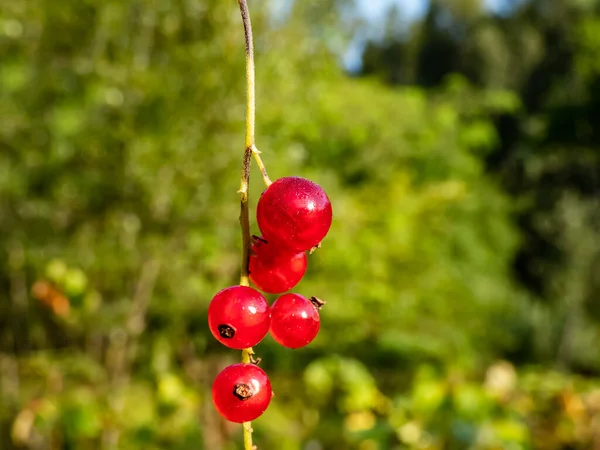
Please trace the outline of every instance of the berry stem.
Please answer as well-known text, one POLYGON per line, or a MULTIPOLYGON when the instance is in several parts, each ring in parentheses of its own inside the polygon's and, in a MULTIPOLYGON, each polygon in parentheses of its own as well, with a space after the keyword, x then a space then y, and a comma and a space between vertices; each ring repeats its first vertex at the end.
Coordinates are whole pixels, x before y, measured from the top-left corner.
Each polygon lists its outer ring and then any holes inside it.
POLYGON ((247 450, 255 450, 258 448, 255 446, 253 446, 252 435, 252 431, 251 422, 243 422, 244 444, 244 449, 247 450))
POLYGON ((248 200, 248 188, 250 179, 251 151, 250 149, 246 148, 244 155, 241 185, 240 192, 241 196, 240 211, 240 217, 239 217, 242 235, 242 256, 241 267, 240 286, 249 286, 249 269, 250 251, 252 243, 250 233, 250 226, 248 200))
MULTIPOLYGON (((240 192, 241 196, 240 221, 243 242, 240 285, 249 287, 249 264, 251 243, 248 201, 248 192, 250 180, 250 172, 252 157, 253 155, 261 172, 263 180, 268 187, 271 183, 264 165, 260 157, 260 153, 255 144, 255 113, 256 107, 255 84, 255 73, 253 39, 250 16, 246 0, 238 0, 245 33, 246 73, 246 122, 245 145, 240 192)), ((243 438, 245 450, 254 450, 252 439, 252 429, 251 422, 243 422, 243 438)), ((251 363, 252 347, 242 350, 242 363, 251 363)))
MULTIPOLYGON (((247 96, 246 107, 246 131, 245 144, 246 152, 250 152, 253 156, 261 172, 263 180, 267 187, 272 183, 268 175, 264 164, 260 156, 260 151, 256 148, 255 141, 256 106, 254 50, 252 29, 249 11, 246 0, 238 0, 245 32, 246 54, 246 92, 247 96)), ((244 187, 244 183, 242 180, 242 191, 244 187)))
MULTIPOLYGON (((243 432, 244 450, 254 450, 257 448, 253 445, 252 436, 252 429, 251 422, 243 422, 243 432)), ((242 362, 247 364, 251 363, 252 357, 254 353, 252 348, 247 348, 242 351, 242 362)))
POLYGON ((252 347, 248 347, 250 348, 243 349, 242 352, 242 363, 248 364, 253 362, 252 359, 252 355, 254 355, 254 351, 253 351, 252 347))

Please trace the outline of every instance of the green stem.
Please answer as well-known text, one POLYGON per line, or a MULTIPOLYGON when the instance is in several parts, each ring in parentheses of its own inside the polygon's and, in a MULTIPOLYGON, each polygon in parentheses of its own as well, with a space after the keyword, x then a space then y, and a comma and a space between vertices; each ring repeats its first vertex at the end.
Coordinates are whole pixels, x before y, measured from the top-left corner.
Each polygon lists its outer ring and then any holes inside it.
MULTIPOLYGON (((243 422, 243 432, 244 450, 254 450, 257 448, 253 445, 252 438, 252 427, 251 422, 243 422)), ((248 364, 252 362, 252 356, 254 353, 251 347, 242 350, 242 362, 248 364)))
POLYGON ((253 446, 252 435, 253 430, 252 427, 251 422, 243 422, 244 449, 247 450, 251 450, 256 449, 256 446, 253 446))
MULTIPOLYGON (((240 285, 249 287, 249 263, 251 243, 248 198, 248 192, 250 180, 250 172, 252 157, 254 156, 264 181, 268 187, 271 183, 255 143, 255 112, 256 108, 255 91, 255 74, 253 40, 250 16, 246 0, 238 0, 245 32, 246 64, 246 123, 245 144, 240 191, 241 198, 240 217, 240 222, 242 234, 242 255, 240 285)), ((255 450, 252 440, 252 427, 251 422, 243 422, 243 431, 244 450, 255 450)), ((253 351, 251 347, 242 351, 242 363, 251 363, 253 351)))
MULTIPOLYGON (((244 450, 253 450, 257 447, 253 446, 252 437, 252 427, 251 422, 243 422, 243 430, 244 450)), ((252 362, 252 356, 254 353, 252 348, 249 348, 242 350, 242 362, 247 364, 252 362)))
POLYGON ((249 286, 249 263, 251 243, 248 198, 248 190, 250 179, 250 170, 252 151, 247 147, 244 153, 242 175, 240 192, 241 196, 240 211, 240 217, 239 217, 242 235, 242 255, 241 268, 240 285, 245 286, 249 286))
POLYGON ((261 172, 263 180, 267 187, 272 183, 268 175, 265 166, 260 156, 260 151, 256 148, 255 141, 256 104, 255 87, 255 73, 254 52, 252 28, 249 11, 246 0, 238 0, 245 32, 246 64, 246 91, 247 95, 246 108, 246 126, 245 145, 246 151, 250 151, 254 158, 261 172))

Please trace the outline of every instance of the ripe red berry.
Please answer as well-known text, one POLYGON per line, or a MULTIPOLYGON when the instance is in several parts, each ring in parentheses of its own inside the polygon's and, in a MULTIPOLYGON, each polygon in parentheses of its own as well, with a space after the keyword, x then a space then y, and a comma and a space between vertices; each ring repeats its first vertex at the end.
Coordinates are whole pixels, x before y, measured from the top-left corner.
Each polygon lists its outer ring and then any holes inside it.
POLYGON ((287 250, 269 243, 261 238, 256 238, 253 246, 249 264, 250 279, 258 289, 271 294, 278 294, 289 290, 298 284, 306 272, 307 266, 307 258, 305 252, 295 253, 291 253, 287 250))
POLYGON ((254 420, 264 413, 272 399, 272 390, 270 382, 265 372, 257 366, 253 364, 238 363, 227 367, 217 375, 212 387, 212 396, 215 407, 224 418, 232 422, 240 423, 254 420))
POLYGON ((257 205, 257 221, 264 238, 271 244, 278 245, 296 252, 301 252, 309 250, 321 242, 329 230, 332 220, 332 211, 331 204, 324 190, 318 185, 306 179, 298 177, 285 177, 277 180, 268 187, 262 194, 257 205))
POLYGON ((272 307, 270 332, 274 339, 280 344, 289 348, 300 348, 310 343, 316 336, 320 327, 319 309, 325 303, 314 297, 313 296, 310 300, 298 294, 291 293, 280 296, 275 302, 272 307))
POLYGON ((219 291, 212 300, 208 310, 208 317, 209 327, 215 338, 228 347, 235 349, 242 349, 254 346, 262 340, 268 331, 270 323, 270 308, 265 298, 257 290, 244 286, 233 286, 219 291))

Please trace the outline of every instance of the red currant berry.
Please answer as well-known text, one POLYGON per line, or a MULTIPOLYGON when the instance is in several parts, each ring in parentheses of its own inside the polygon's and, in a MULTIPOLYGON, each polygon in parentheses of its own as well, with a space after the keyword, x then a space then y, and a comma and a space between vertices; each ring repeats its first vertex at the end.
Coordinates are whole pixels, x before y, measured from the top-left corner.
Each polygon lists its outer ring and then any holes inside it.
POLYGON ((233 286, 219 291, 212 300, 208 310, 208 316, 209 328, 216 339, 226 346, 235 349, 242 349, 254 346, 262 340, 268 331, 270 323, 270 308, 265 298, 257 290, 244 286, 233 286))
POLYGON ((321 242, 328 232, 332 221, 332 211, 331 204, 326 194, 320 186, 306 179, 298 177, 285 177, 277 180, 268 187, 262 194, 257 205, 257 219, 258 225, 264 237, 269 243, 281 246, 296 252, 307 251, 321 242))
POLYGON ((227 367, 217 375, 212 387, 212 396, 215 407, 224 418, 232 422, 240 423, 254 420, 264 413, 272 399, 272 390, 270 382, 265 372, 260 368, 253 364, 238 363, 227 367))
POLYGON ((319 309, 325 303, 313 296, 310 300, 298 294, 291 293, 280 296, 275 302, 272 307, 270 332, 274 339, 280 344, 289 348, 300 348, 310 343, 316 336, 320 327, 319 309))
POLYGON ((273 294, 278 294, 289 290, 298 284, 306 272, 307 266, 307 258, 305 252, 293 253, 269 243, 261 238, 256 238, 253 246, 249 264, 250 276, 250 280, 262 291, 273 294))

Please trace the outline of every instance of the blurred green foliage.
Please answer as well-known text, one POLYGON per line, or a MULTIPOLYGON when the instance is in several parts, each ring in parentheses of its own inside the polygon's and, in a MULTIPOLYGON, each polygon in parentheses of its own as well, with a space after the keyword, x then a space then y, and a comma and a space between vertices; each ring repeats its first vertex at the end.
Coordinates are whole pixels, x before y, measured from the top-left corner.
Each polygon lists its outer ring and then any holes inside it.
MULTIPOLYGON (((251 2, 257 49, 258 143, 272 178, 299 174, 323 185, 333 202, 335 221, 322 249, 310 256, 308 275, 295 290, 325 299, 320 336, 307 348, 290 352, 267 338, 256 350, 277 394, 267 413, 253 424, 258 448, 287 450, 468 449, 600 449, 600 317, 597 300, 600 251, 597 175, 600 139, 592 118, 599 117, 600 49, 598 1, 529 1, 507 18, 483 14, 479 2, 432 2, 428 15, 400 39, 396 32, 366 47, 361 77, 350 77, 340 69, 335 52, 353 36, 339 9, 349 2, 295 2, 287 19, 273 18, 269 2, 251 2)), ((223 422, 212 408, 209 389, 217 372, 240 356, 220 346, 208 333, 205 312, 214 293, 238 280, 240 247, 238 187, 243 149, 244 87, 243 33, 236 2, 211 0, 0 1, 0 433, 0 449, 241 449, 241 427, 223 422)), ((253 172, 252 206, 263 188, 257 172, 253 172)))

